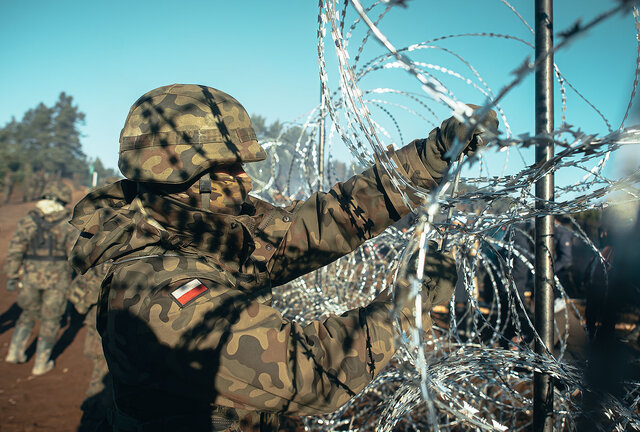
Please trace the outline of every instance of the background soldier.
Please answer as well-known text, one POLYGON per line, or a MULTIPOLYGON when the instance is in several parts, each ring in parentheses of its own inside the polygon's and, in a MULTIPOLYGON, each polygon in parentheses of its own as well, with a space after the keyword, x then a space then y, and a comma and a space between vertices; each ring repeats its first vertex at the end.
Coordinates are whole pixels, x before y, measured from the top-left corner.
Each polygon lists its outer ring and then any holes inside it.
POLYGON ((60 320, 66 308, 66 295, 71 279, 71 271, 67 258, 76 236, 76 232, 69 224, 69 211, 64 206, 71 201, 71 189, 62 183, 48 184, 40 201, 36 204, 36 208, 20 220, 9 245, 6 268, 7 278, 7 290, 13 291, 19 288, 17 303, 22 308, 22 312, 16 324, 6 361, 12 363, 21 363, 26 361, 25 348, 37 319, 41 319, 40 329, 37 344, 35 364, 32 371, 34 375, 44 374, 53 368, 53 362, 50 358, 52 349, 57 339, 60 326, 60 320))
POLYGON ((87 330, 84 347, 84 354, 93 362, 93 368, 87 392, 87 397, 82 406, 83 414, 81 430, 88 430, 95 431, 106 425, 107 418, 113 399, 107 363, 103 352, 101 338, 96 328, 96 310, 101 284, 108 271, 109 263, 107 262, 99 266, 91 268, 87 273, 74 279, 69 292, 69 300, 80 314, 86 314, 84 322, 87 330))
MULTIPOLYGON (((271 289, 325 265, 355 249, 410 211, 379 164, 325 192, 282 209, 248 195, 252 184, 241 163, 263 160, 267 156, 257 140, 247 112, 235 99, 220 90, 198 85, 173 85, 155 89, 134 102, 121 133, 119 167, 127 179, 91 192, 76 206, 72 223, 83 231, 73 251, 73 265, 81 272, 110 259, 114 261, 104 282, 98 306, 98 325, 114 386, 114 431, 152 430, 191 431, 232 430, 277 431, 278 413, 317 414, 334 411, 358 392, 382 370, 396 350, 396 336, 391 316, 393 305, 388 291, 380 294, 371 304, 303 327, 282 317, 271 305, 271 289)), ((426 139, 414 141, 399 151, 388 151, 406 176, 419 186, 430 188, 440 181, 449 163, 444 157, 457 135, 472 149, 477 146, 479 132, 468 134, 465 126, 451 118, 426 139)), ((431 305, 450 297, 457 276, 453 255, 439 252, 432 246, 427 257, 423 320, 428 324, 431 305)), ((412 308, 401 309, 401 327, 406 328, 414 320, 412 308)))

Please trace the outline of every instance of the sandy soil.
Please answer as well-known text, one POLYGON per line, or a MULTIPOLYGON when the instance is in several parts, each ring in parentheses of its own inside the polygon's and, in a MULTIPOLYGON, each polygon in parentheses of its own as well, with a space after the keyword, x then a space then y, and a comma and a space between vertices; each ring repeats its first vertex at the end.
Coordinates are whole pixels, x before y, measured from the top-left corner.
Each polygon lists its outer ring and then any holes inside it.
MULTIPOLYGON (((91 361, 83 355, 83 347, 86 330, 82 326, 82 317, 74 312, 66 317, 60 338, 54 349, 55 368, 47 374, 37 377, 30 375, 34 362, 36 327, 27 350, 28 363, 16 365, 3 362, 8 350, 15 323, 21 311, 16 303, 17 293, 5 291, 6 275, 3 270, 5 265, 7 246, 18 222, 35 204, 11 202, 0 207, 0 276, 0 432, 56 431, 75 431, 80 423, 82 412, 80 407, 84 399, 92 367, 91 361)), ((74 202, 84 195, 84 191, 74 191, 74 202)), ((21 195, 19 191, 14 191, 16 197, 21 195)))

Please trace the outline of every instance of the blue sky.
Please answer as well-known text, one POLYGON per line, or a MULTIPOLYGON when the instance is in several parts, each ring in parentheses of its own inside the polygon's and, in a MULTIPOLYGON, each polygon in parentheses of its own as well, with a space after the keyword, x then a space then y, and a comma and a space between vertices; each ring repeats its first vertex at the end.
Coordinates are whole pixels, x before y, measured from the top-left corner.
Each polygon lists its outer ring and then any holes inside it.
MULTIPOLYGON (((249 112, 264 115, 269 120, 291 120, 312 109, 320 100, 316 40, 318 6, 316 0, 228 1, 86 1, 66 0, 54 1, 0 1, 0 50, 2 61, 0 72, 0 126, 41 102, 52 104, 62 90, 71 95, 86 117, 83 142, 88 157, 100 157, 107 166, 116 167, 119 133, 130 105, 142 94, 155 87, 177 82, 204 84, 224 90, 242 102, 249 112)), ((636 58, 636 42, 633 16, 616 16, 556 55, 556 62, 565 75, 617 128, 622 120, 633 86, 636 58)), ((396 8, 380 22, 382 30, 398 48, 449 34, 488 32, 509 34, 533 42, 533 35, 501 0, 409 0, 407 9, 396 8)), ((448 39, 442 46, 459 53, 476 68, 495 93, 511 79, 510 73, 532 53, 529 48, 509 40, 485 37, 448 39)), ((530 76, 503 102, 514 134, 533 131, 533 80, 530 76)), ((586 21, 615 4, 612 0, 556 1, 555 12, 556 31, 566 29, 580 16, 586 21)), ((606 126, 592 110, 569 89, 568 96, 568 122, 592 133, 606 133, 606 126)), ((420 92, 405 72, 379 72, 362 83, 365 88, 380 86, 420 92)), ((430 127, 410 118, 403 127, 405 140, 425 135, 430 127)), ((450 87, 462 101, 482 103, 483 98, 467 86, 454 83, 450 87)), ((427 63, 446 65, 450 60, 435 50, 409 54, 427 63)), ((532 26, 533 0, 512 0, 512 4, 532 26)), ((370 41, 362 57, 366 60, 383 52, 376 43, 370 41)), ((350 48, 355 50, 364 33, 355 33, 350 48)), ((560 97, 558 93, 556 109, 559 125, 560 97)), ((336 150, 344 160, 347 154, 336 150)), ((334 55, 327 44, 328 56, 334 55)))

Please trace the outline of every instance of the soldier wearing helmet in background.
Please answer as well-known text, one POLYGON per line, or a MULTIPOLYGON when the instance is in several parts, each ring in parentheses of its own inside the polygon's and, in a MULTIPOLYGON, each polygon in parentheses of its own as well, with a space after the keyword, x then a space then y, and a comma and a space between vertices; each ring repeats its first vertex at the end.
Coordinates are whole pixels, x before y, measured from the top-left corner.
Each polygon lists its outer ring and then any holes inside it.
POLYGON ((100 430, 101 425, 107 424, 107 417, 112 405, 112 389, 106 361, 102 347, 101 338, 96 328, 96 307, 98 300, 102 281, 108 272, 109 261, 98 266, 93 267, 83 275, 78 276, 73 280, 68 296, 69 300, 80 314, 85 315, 84 321, 87 331, 84 344, 84 355, 92 361, 93 367, 87 391, 87 397, 81 406, 83 413, 80 430, 100 430))
MULTIPOLYGON (((73 266, 81 272, 111 259, 113 263, 102 285, 97 322, 114 387, 114 431, 149 431, 277 430, 278 414, 314 415, 330 412, 347 402, 382 370, 396 350, 396 332, 391 316, 392 304, 390 292, 381 292, 371 304, 303 326, 287 320, 271 306, 272 288, 319 268, 348 253, 410 211, 383 168, 378 164, 331 189, 282 209, 248 195, 252 182, 241 166, 267 157, 257 140, 248 115, 240 103, 226 93, 206 86, 175 84, 150 91, 133 104, 121 133, 119 167, 127 179, 89 193, 75 208, 72 223, 82 231, 72 255, 73 266)), ((456 137, 465 139, 470 152, 477 146, 479 132, 467 134, 467 127, 451 118, 425 138, 388 153, 405 176, 421 187, 432 188, 440 181, 449 163, 444 156, 456 137)), ((423 319, 429 324, 428 312, 434 302, 447 301, 457 280, 454 257, 431 248, 427 256, 423 319)), ((412 308, 401 309, 399 324, 405 330, 414 320, 412 308)))
POLYGON ((34 375, 44 374, 53 368, 53 362, 50 358, 52 349, 57 339, 60 326, 60 320, 66 309, 66 294, 71 281, 71 269, 67 260, 68 254, 76 238, 76 231, 69 224, 69 212, 65 205, 71 201, 71 189, 63 183, 54 183, 46 186, 44 191, 34 210, 20 220, 9 245, 6 267, 7 279, 7 290, 12 291, 18 290, 17 303, 23 310, 16 324, 6 361, 12 363, 21 363, 26 361, 25 349, 36 321, 41 320, 37 344, 35 364, 32 371, 34 375))
MULTIPOLYGON (((79 275, 74 278, 68 293, 68 298, 78 313, 85 316, 84 321, 86 332, 84 344, 84 355, 92 362, 93 367, 86 393, 86 397, 81 406, 83 413, 78 431, 100 431, 107 427, 113 399, 111 380, 102 346, 101 338, 96 327, 96 313, 101 284, 108 271, 110 263, 108 261, 90 269, 83 275, 79 275)), ((103 179, 103 184, 107 185, 117 182, 121 178, 109 176, 103 179)))

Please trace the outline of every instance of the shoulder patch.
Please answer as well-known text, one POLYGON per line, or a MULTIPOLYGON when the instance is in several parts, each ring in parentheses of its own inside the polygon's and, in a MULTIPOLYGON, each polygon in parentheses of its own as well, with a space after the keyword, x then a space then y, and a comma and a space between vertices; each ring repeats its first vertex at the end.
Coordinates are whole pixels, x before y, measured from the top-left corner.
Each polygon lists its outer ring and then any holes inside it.
POLYGON ((170 292, 170 295, 173 299, 180 307, 184 307, 189 303, 197 298, 204 293, 209 289, 206 285, 196 278, 191 280, 175 289, 170 292))

